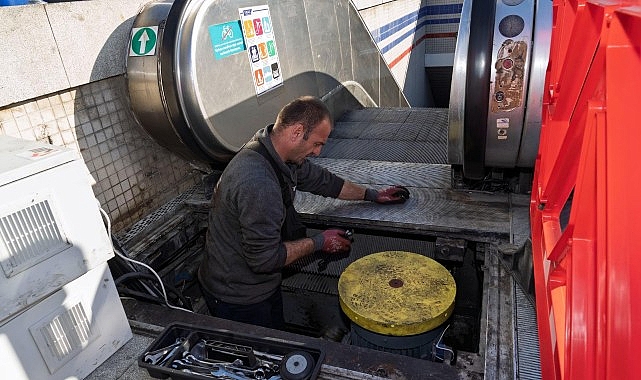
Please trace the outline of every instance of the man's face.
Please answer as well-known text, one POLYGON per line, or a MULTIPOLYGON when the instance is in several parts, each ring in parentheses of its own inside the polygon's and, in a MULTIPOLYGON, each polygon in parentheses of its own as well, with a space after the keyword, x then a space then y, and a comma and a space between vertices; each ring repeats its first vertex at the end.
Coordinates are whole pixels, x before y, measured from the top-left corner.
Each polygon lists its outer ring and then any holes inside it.
POLYGON ((307 140, 303 139, 304 133, 302 125, 296 126, 298 131, 295 135, 295 143, 290 153, 290 157, 289 161, 300 165, 307 157, 319 155, 323 146, 325 145, 332 128, 331 123, 328 119, 324 119, 311 132, 307 140))

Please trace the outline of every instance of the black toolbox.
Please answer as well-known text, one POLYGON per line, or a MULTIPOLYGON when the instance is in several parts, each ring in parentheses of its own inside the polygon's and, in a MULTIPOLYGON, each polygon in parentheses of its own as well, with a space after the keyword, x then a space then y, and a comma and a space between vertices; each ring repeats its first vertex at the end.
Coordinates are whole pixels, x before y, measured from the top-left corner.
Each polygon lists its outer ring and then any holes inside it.
POLYGON ((269 380, 314 380, 318 375, 325 356, 323 349, 306 344, 273 338, 258 337, 227 330, 212 329, 188 324, 174 323, 166 328, 138 359, 138 365, 147 370, 150 376, 161 379, 170 377, 175 380, 182 379, 232 378, 238 380, 244 379, 269 380))

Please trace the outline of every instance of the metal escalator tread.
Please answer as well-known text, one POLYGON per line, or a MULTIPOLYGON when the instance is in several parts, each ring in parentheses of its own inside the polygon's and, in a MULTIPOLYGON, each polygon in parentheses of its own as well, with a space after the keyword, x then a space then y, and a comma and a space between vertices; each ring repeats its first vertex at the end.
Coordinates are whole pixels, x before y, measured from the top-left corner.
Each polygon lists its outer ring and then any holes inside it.
POLYGON ((372 160, 396 162, 412 162, 421 163, 444 164, 447 156, 444 142, 391 141, 385 140, 338 139, 330 139, 319 157, 364 160, 372 160))
POLYGON ((508 237, 510 233, 510 212, 507 194, 492 194, 472 192, 463 192, 446 189, 416 187, 410 188, 411 198, 404 204, 384 206, 365 201, 355 202, 322 197, 303 192, 296 195, 295 206, 304 222, 315 224, 343 226, 401 233, 428 235, 444 234, 470 238, 476 241, 494 241, 508 237))
POLYGON ((432 164, 397 162, 378 161, 324 158, 312 158, 311 161, 318 165, 324 167, 343 178, 352 182, 374 185, 397 184, 401 184, 405 186, 416 187, 448 189, 451 188, 451 181, 450 166, 443 164, 432 164))
POLYGON ((510 209, 508 195, 456 191, 451 189, 451 169, 447 162, 447 132, 448 109, 438 108, 365 108, 348 112, 335 122, 335 127, 319 157, 314 159, 316 163, 351 181, 372 187, 399 184, 409 187, 412 195, 407 203, 400 205, 382 206, 366 202, 348 202, 335 199, 325 198, 302 192, 296 195, 295 206, 304 221, 308 223, 365 228, 380 231, 435 235, 444 234, 470 237, 477 241, 492 241, 510 236, 510 209))
POLYGON ((321 157, 402 162, 411 162, 445 164, 447 157, 447 109, 435 108, 367 108, 349 112, 344 115, 335 123, 335 127, 326 146, 321 153, 321 157))

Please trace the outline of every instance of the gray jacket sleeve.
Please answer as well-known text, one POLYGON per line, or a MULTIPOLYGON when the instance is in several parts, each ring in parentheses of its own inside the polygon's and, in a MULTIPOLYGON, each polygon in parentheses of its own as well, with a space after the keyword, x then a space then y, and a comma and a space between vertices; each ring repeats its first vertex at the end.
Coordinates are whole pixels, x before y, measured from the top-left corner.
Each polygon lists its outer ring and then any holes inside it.
POLYGON ((297 169, 297 188, 300 190, 327 197, 337 198, 344 184, 344 180, 326 169, 313 163, 306 159, 297 169))

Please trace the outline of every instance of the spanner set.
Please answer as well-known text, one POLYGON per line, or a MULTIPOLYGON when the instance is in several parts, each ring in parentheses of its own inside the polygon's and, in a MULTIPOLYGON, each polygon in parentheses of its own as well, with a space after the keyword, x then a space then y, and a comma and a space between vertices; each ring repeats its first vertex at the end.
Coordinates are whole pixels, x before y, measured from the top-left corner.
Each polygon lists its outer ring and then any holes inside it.
POLYGON ((138 365, 146 369, 152 377, 163 378, 169 376, 173 379, 201 379, 205 378, 233 380, 312 380, 318 375, 325 354, 319 349, 295 342, 272 341, 243 334, 233 333, 227 330, 212 330, 189 325, 174 324, 168 327, 141 356, 138 365))

